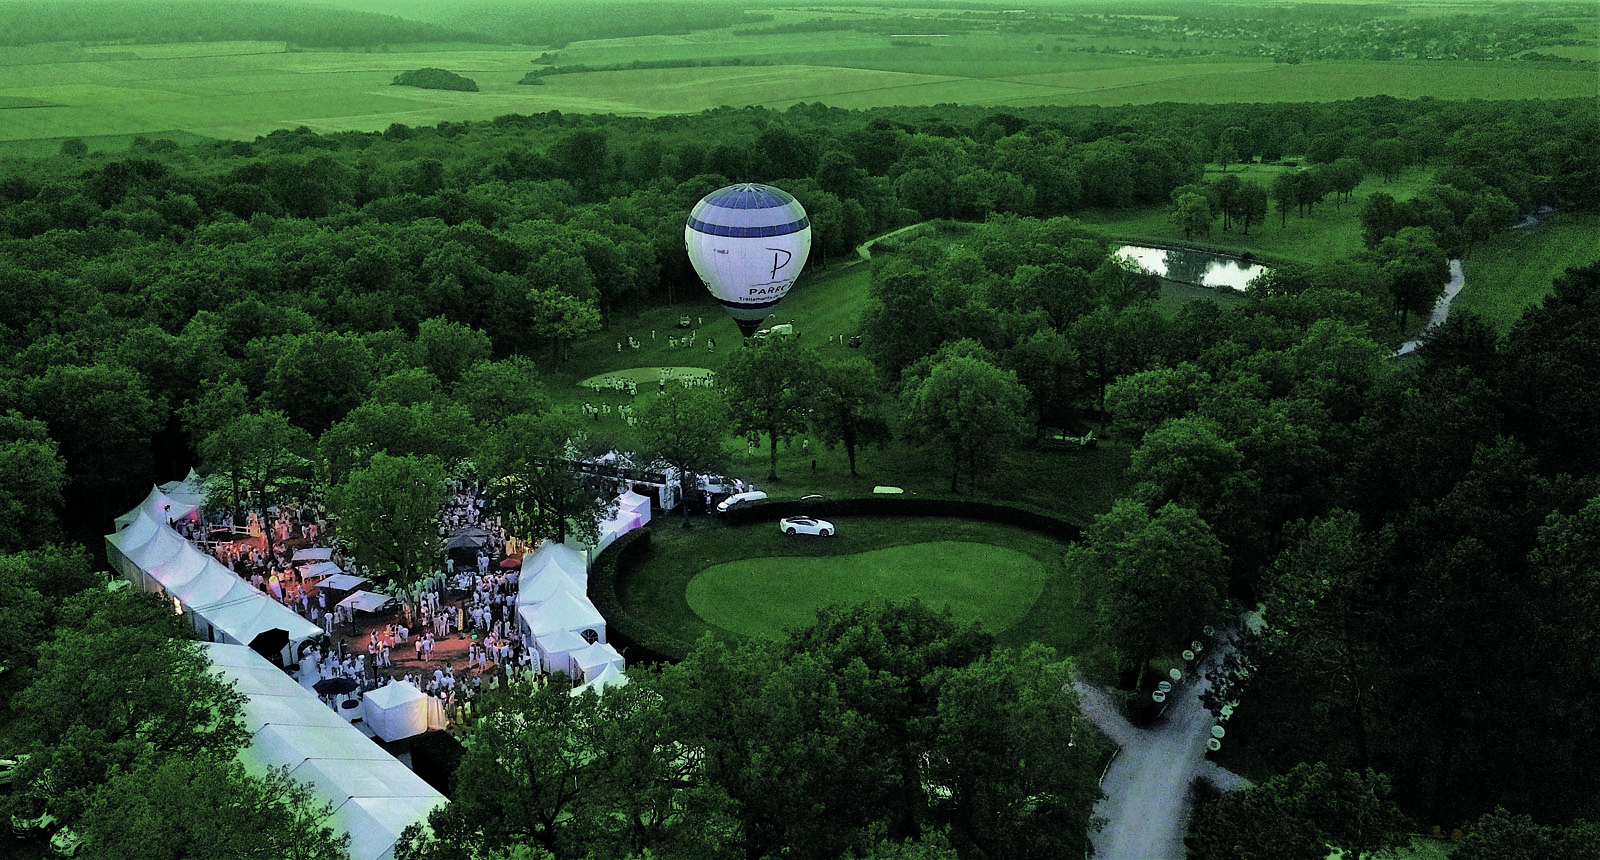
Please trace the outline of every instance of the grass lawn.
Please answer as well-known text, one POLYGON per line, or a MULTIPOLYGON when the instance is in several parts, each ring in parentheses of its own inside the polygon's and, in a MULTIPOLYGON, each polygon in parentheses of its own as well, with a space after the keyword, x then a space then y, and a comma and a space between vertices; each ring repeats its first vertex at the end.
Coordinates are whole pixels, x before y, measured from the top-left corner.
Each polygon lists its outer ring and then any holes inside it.
POLYGON ((619 598, 629 612, 690 643, 707 631, 725 637, 756 636, 774 639, 784 627, 809 622, 815 609, 828 603, 919 597, 934 607, 950 603, 960 619, 977 619, 1006 646, 1040 641, 1065 654, 1081 653, 1092 645, 1079 584, 1066 574, 1062 559, 1067 545, 1049 536, 1012 526, 967 520, 925 517, 835 517, 839 533, 828 539, 784 535, 772 524, 732 527, 698 516, 692 529, 683 529, 678 518, 663 517, 654 524, 650 547, 618 581, 619 598))
POLYGON ((1567 268, 1600 260, 1600 215, 1592 213, 1558 213, 1536 229, 1508 231, 1473 249, 1463 263, 1465 283, 1452 308, 1473 312, 1483 317, 1502 332, 1507 332, 1527 308, 1538 303, 1550 291, 1552 279, 1567 268))
MULTIPOLYGON (((1117 210, 1090 210, 1076 217, 1114 239, 1132 242, 1177 243, 1219 249, 1239 256, 1247 252, 1266 261, 1286 259, 1314 263, 1345 259, 1363 251, 1359 211, 1367 194, 1385 192, 1401 200, 1411 198, 1427 186, 1433 175, 1432 168, 1413 167, 1386 184, 1377 176, 1368 176, 1345 204, 1335 205, 1331 196, 1304 218, 1291 212, 1285 222, 1274 206, 1265 223, 1253 225, 1248 237, 1238 227, 1224 233, 1219 218, 1208 238, 1187 243, 1181 230, 1171 222, 1168 207, 1161 205, 1117 210)), ((1274 175, 1293 168, 1255 164, 1230 167, 1228 172, 1270 188, 1274 175)), ((1215 180, 1222 172, 1209 170, 1206 179, 1215 180)))
MULTIPOLYGON (((785 629, 809 624, 817 610, 834 604, 917 598, 935 608, 948 607, 962 623, 978 621, 991 631, 1006 631, 1016 624, 1038 597, 1047 574, 1042 563, 1018 551, 990 544, 950 541, 937 541, 810 558, 782 557, 749 558, 715 565, 699 573, 688 583, 687 600, 697 614, 710 623, 744 635, 777 639, 785 629)), ((795 543, 818 543, 821 538, 794 536, 795 543)))

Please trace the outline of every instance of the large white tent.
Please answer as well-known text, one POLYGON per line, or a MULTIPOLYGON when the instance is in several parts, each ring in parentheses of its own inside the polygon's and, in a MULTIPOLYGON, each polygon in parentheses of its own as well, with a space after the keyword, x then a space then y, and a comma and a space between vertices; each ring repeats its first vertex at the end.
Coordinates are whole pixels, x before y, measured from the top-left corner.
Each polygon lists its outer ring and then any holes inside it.
POLYGON ((401 832, 410 824, 424 822, 431 811, 447 800, 394 758, 324 706, 319 699, 247 648, 203 644, 222 680, 234 682, 247 699, 244 708, 246 726, 254 733, 251 742, 238 756, 251 773, 263 773, 267 768, 288 767, 292 776, 309 784, 315 801, 331 803, 334 811, 328 825, 352 835, 348 851, 352 860, 390 860, 401 832))
POLYGON ((164 593, 176 601, 175 609, 186 615, 196 632, 209 641, 246 645, 268 630, 285 630, 290 639, 279 655, 286 664, 294 662, 294 646, 322 633, 316 626, 239 578, 235 573, 188 542, 168 525, 174 511, 190 512, 194 508, 174 501, 159 490, 154 490, 137 507, 117 519, 117 531, 105 537, 108 560, 125 578, 145 591, 164 593))
POLYGON ((412 683, 402 681, 389 684, 370 691, 364 696, 362 704, 362 717, 367 726, 380 738, 386 741, 392 741, 421 734, 428 729, 428 697, 412 683))
POLYGON ((636 528, 648 523, 651 519, 651 501, 649 497, 635 492, 630 489, 618 497, 619 515, 625 513, 634 515, 637 519, 636 528))

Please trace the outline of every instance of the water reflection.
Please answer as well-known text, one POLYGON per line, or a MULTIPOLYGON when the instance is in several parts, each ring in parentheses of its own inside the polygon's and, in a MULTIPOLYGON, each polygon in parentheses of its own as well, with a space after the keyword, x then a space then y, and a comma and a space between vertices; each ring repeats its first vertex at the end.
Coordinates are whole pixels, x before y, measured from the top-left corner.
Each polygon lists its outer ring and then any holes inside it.
POLYGON ((1116 250, 1117 255, 1131 260, 1141 267, 1159 276, 1176 281, 1214 288, 1225 287, 1243 290, 1250 281, 1267 270, 1265 266, 1202 251, 1183 249, 1165 249, 1134 245, 1125 245, 1116 250))

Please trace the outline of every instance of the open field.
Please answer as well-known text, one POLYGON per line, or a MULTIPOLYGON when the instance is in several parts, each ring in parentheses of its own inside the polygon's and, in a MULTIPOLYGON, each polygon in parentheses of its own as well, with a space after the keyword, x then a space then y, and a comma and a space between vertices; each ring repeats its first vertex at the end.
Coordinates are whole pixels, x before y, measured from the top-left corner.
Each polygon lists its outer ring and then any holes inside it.
MULTIPOLYGON (((1265 223, 1253 225, 1248 236, 1238 228, 1224 232, 1218 218, 1209 237, 1192 244, 1222 249, 1234 254, 1250 253, 1268 259, 1288 259, 1309 262, 1326 262, 1351 257, 1363 251, 1359 213, 1366 196, 1381 191, 1404 201, 1426 188, 1433 176, 1432 168, 1412 167, 1387 184, 1378 176, 1367 176, 1346 204, 1335 205, 1332 194, 1305 219, 1291 212, 1285 224, 1274 206, 1265 223)), ((1076 217, 1083 222, 1116 239, 1134 242, 1185 243, 1182 231, 1172 221, 1165 205, 1115 210, 1090 210, 1076 217)), ((1230 167, 1228 172, 1269 187, 1275 175, 1287 169, 1272 165, 1255 164, 1230 167)), ((1214 169, 1207 172, 1207 180, 1214 180, 1222 174, 1214 169)))
POLYGON ((1079 584, 1067 575, 1061 560, 1065 545, 1045 535, 1012 526, 957 519, 914 517, 836 517, 840 533, 829 539, 789 537, 768 524, 734 527, 703 521, 687 531, 666 516, 654 524, 651 546, 619 583, 619 598, 631 613, 651 618, 654 625, 692 643, 705 632, 774 638, 784 625, 808 623, 815 608, 829 603, 919 597, 936 608, 951 600, 961 620, 978 619, 1006 645, 1041 641, 1067 654, 1080 653, 1093 645, 1079 584), (925 574, 927 553, 942 550, 965 553, 962 558, 988 560, 983 564, 925 574), (860 574, 876 577, 872 583, 860 582, 860 574), (890 561, 876 568, 870 561, 890 561))
POLYGON ((1559 213, 1542 225, 1532 230, 1509 231, 1472 250, 1463 263, 1466 284, 1452 306, 1480 315, 1502 332, 1507 332, 1527 308, 1536 304, 1550 292, 1552 279, 1568 267, 1583 265, 1600 259, 1600 216, 1592 213, 1559 213))
POLYGON ((187 134, 240 139, 303 125, 317 131, 380 130, 395 122, 416 125, 550 111, 652 115, 701 111, 723 105, 784 107, 805 101, 852 108, 950 103, 1010 105, 1329 100, 1376 94, 1495 99, 1593 96, 1595 73, 1545 67, 1448 62, 1334 62, 1288 65, 1242 57, 1157 58, 1051 49, 1071 39, 982 32, 956 33, 919 47, 894 46, 888 36, 855 32, 782 34, 736 37, 729 30, 575 43, 559 51, 555 64, 609 65, 668 60, 740 60, 764 65, 601 71, 551 75, 538 87, 516 84, 542 51, 532 46, 422 45, 358 51, 288 49, 284 43, 243 41, 83 47, 61 44, 8 48, 0 58, 0 141, 75 137, 113 139, 122 135, 187 134), (463 93, 390 86, 399 72, 431 65, 474 78, 482 91, 463 93))
MULTIPOLYGON (((992 633, 1012 628, 1037 598, 1046 576, 1043 564, 1021 552, 990 544, 946 540, 805 558, 793 557, 750 558, 713 565, 692 578, 687 589, 688 604, 707 622, 744 635, 777 639, 785 629, 802 626, 814 619, 816 611, 833 604, 917 598, 935 608, 949 607, 960 622, 980 621, 992 633)), ((845 530, 836 537, 825 538, 795 536, 791 543, 843 542, 845 530)), ((872 546, 858 538, 852 544, 872 546)))

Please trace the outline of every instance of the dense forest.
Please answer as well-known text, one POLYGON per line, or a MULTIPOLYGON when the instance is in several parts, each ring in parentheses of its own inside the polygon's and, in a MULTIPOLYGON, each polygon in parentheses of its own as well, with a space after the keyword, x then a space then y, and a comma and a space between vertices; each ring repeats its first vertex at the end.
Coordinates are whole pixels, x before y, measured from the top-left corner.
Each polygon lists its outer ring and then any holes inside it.
MULTIPOLYGON (((655 119, 551 114, 327 136, 301 129, 188 147, 147 139, 114 156, 68 146, 59 157, 0 166, 0 591, 4 596, 0 737, 52 773, 94 856, 114 856, 112 800, 222 784, 305 819, 304 798, 227 771, 238 738, 199 715, 234 707, 184 666, 167 615, 96 588, 87 547, 151 485, 188 468, 245 469, 262 449, 294 451, 309 483, 328 491, 394 459, 461 464, 523 415, 533 422, 553 412, 539 384, 567 345, 640 308, 673 302, 699 286, 683 255, 683 214, 705 193, 731 181, 768 181, 792 191, 812 217, 819 267, 875 234, 930 218, 972 222, 962 242, 912 241, 874 263, 858 379, 878 379, 873 392, 808 383, 816 420, 901 436, 951 473, 952 490, 983 493, 978 464, 1050 427, 1092 420, 1131 446, 1130 495, 1091 523, 1069 562, 1088 582, 1106 646, 1087 662, 1136 690, 1148 659, 1183 644, 1164 634, 1261 604, 1266 624, 1229 668, 1217 705, 1234 704, 1227 763, 1266 777, 1308 762, 1387 778, 1360 783, 1422 827, 1480 822, 1480 833, 1534 829, 1558 843, 1600 817, 1600 731, 1586 716, 1599 706, 1600 437, 1599 264, 1569 271, 1506 337, 1460 313, 1429 334, 1420 361, 1393 360, 1409 319, 1437 298, 1445 264, 1541 205, 1586 212, 1600 205, 1600 126, 1594 101, 1500 103, 1376 98, 1339 103, 1058 109, 728 109, 655 119), (1109 242, 1071 217, 1090 209, 1166 204, 1208 229, 1264 230, 1338 200, 1362 182, 1363 254, 1320 266, 1282 261, 1237 304, 1193 303, 1171 318, 1154 311, 1150 280, 1112 261, 1109 242), (940 426, 937 403, 967 391, 1001 392, 993 411, 1024 416, 985 427, 940 426), (1295 160, 1269 187, 1232 175, 1206 180, 1206 164, 1295 160), (1402 168, 1427 164, 1434 181, 1407 200, 1371 190, 1402 168), (64 705, 83 679, 96 707, 64 705), (155 679, 130 695, 116 684, 129 675, 155 679)), ((1037 692, 1028 680, 1064 670, 1043 653, 994 651, 981 634, 912 613, 904 641, 850 644, 838 617, 773 648, 705 651, 645 682, 617 722, 614 767, 577 808, 528 802, 503 830, 473 830, 500 813, 493 784, 435 821, 437 841, 414 843, 418 858, 536 843, 559 856, 1053 857, 1084 844, 1071 823, 1092 801, 1087 756, 1063 775, 990 773, 959 757, 962 739, 1008 749, 981 729, 1011 718, 1054 746, 1052 730, 981 704, 1037 692), (661 758, 652 796, 629 784, 650 736, 709 751, 723 771, 687 787, 661 758), (827 737, 826 756, 800 745, 769 750, 804 779, 782 788, 757 779, 746 741, 777 726, 780 740, 827 737), (724 722, 696 723, 693 703, 718 678, 745 697, 724 722), (709 846, 650 809, 617 807, 625 794, 692 811, 717 839, 709 846), (875 687, 828 686, 818 673, 832 664, 873 666, 875 687), (917 774, 973 793, 944 806, 917 774), (1027 806, 1031 829, 987 802, 1027 806), (783 803, 807 786, 808 814, 783 803), (858 770, 882 748, 897 757, 858 770)), ((1199 816, 1271 844, 1276 807, 1219 800, 1199 816)), ((535 697, 507 705, 536 739, 581 705, 535 697)))

